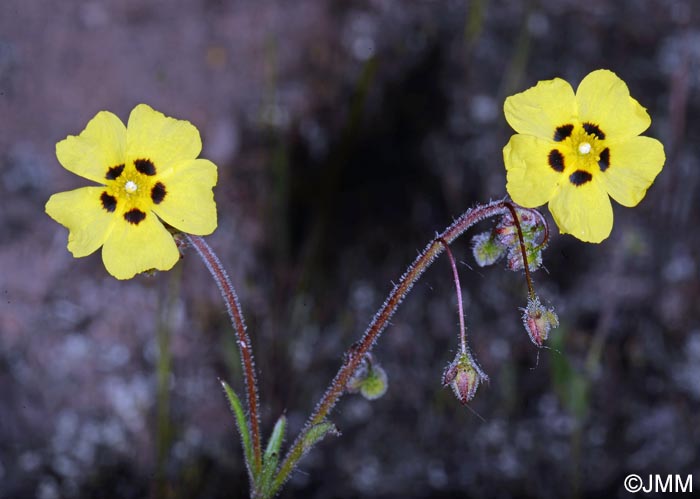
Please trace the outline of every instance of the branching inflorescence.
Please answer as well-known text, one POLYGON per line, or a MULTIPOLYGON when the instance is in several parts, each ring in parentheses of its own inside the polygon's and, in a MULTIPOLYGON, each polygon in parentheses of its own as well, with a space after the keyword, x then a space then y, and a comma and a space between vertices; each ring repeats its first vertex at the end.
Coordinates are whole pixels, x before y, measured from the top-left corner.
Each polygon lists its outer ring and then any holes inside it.
MULTIPOLYGON (((404 273, 370 323, 362 337, 344 354, 342 365, 279 466, 277 472, 266 481, 261 479, 259 463, 248 463, 249 470, 255 470, 251 479, 253 497, 270 497, 278 491, 306 452, 328 434, 337 432, 335 426, 327 419, 334 406, 345 393, 365 389, 371 399, 386 388, 386 375, 371 357, 371 350, 401 303, 425 271, 443 251, 449 255, 457 291, 460 320, 460 349, 455 360, 448 366, 443 376, 443 384, 451 386, 460 402, 465 404, 473 397, 480 382, 488 379, 473 358, 467 346, 458 273, 448 246, 475 224, 485 219, 500 216, 500 221, 487 239, 503 253, 522 254, 518 264, 508 262, 513 270, 525 269, 529 291, 526 315, 541 314, 542 308, 533 288, 529 271, 533 260, 538 263, 542 259, 531 257, 544 249, 548 232, 545 219, 535 210, 516 207, 510 201, 497 201, 470 209, 431 241, 404 273)), ((241 322, 234 311, 240 311, 235 294, 230 284, 223 286, 218 282, 226 275, 218 260, 200 238, 190 236, 190 240, 219 284, 237 334, 246 335, 241 322)), ((253 448, 245 451, 245 456, 256 456, 260 454, 259 446, 261 441, 257 422, 252 421, 257 414, 257 392, 249 388, 248 402, 251 421, 247 424, 238 424, 240 430, 251 433, 241 436, 245 447, 250 441, 253 448)), ((249 348, 245 346, 241 353, 247 380, 255 380, 254 369, 249 348)), ((542 333, 538 341, 533 340, 539 347, 546 338, 546 333, 542 333)), ((248 345, 249 340, 239 339, 239 344, 248 345)), ((263 461, 262 469, 270 466, 263 461)), ((548 311, 556 321, 555 313, 548 311)), ((227 394, 231 389, 226 384, 227 394)), ((241 411, 234 406, 234 412, 241 411)))
POLYGON ((626 207, 638 205, 666 160, 662 144, 653 138, 639 136, 652 122, 644 108, 631 97, 625 83, 609 70, 596 70, 584 78, 575 94, 570 84, 560 79, 539 82, 536 86, 505 100, 505 118, 516 131, 502 151, 507 173, 507 191, 515 202, 501 200, 470 208, 430 242, 396 283, 360 339, 345 352, 339 370, 282 459, 280 454, 286 428, 286 416, 279 417, 264 450, 260 424, 260 405, 252 345, 234 287, 217 256, 201 236, 214 232, 218 222, 212 190, 217 181, 217 166, 198 156, 202 148, 199 133, 192 123, 167 117, 142 103, 132 110, 127 127, 113 114, 103 110, 91 120, 81 134, 64 139, 55 146, 58 159, 65 168, 98 184, 53 195, 46 204, 47 214, 69 229, 68 248, 76 258, 86 256, 101 248, 106 271, 122 280, 152 269, 170 270, 188 245, 194 248, 206 265, 222 295, 235 333, 244 375, 247 412, 234 390, 222 380, 240 434, 253 498, 269 498, 278 493, 305 453, 327 436, 339 433, 328 417, 342 395, 358 392, 370 400, 380 397, 387 389, 387 374, 370 352, 407 294, 435 259, 445 251, 450 264, 457 297, 459 320, 459 348, 455 358, 444 371, 442 381, 464 405, 473 398, 480 383, 489 380, 469 350, 458 270, 450 245, 475 224, 489 218, 498 218, 495 227, 472 238, 472 253, 479 266, 491 265, 504 258, 507 269, 524 272, 529 292, 521 319, 534 346, 543 347, 551 329, 559 325, 553 309, 545 307, 535 292, 531 274, 542 265, 542 254, 551 236, 545 217, 534 208, 547 203, 560 230, 588 242, 600 242, 610 234, 613 218, 608 195, 626 207))

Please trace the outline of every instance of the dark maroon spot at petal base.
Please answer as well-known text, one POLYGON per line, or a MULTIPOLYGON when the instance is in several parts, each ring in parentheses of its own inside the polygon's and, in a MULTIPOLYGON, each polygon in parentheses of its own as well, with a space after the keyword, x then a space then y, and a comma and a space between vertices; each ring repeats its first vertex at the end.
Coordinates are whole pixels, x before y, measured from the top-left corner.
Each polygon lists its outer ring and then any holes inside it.
POLYGON ((557 127, 554 134, 553 140, 558 142, 562 141, 571 135, 574 127, 573 124, 568 124, 557 127))
POLYGON ((606 148, 600 153, 598 163, 600 170, 604 172, 610 165, 610 155, 609 148, 606 148))
POLYGON ((147 159, 135 159, 134 164, 136 170, 145 175, 152 176, 156 174, 156 170, 155 166, 151 160, 147 159))
POLYGON ((592 176, 589 172, 582 170, 577 170, 571 174, 569 178, 571 183, 577 186, 580 186, 592 180, 592 176))
POLYGON ((123 214, 126 221, 134 225, 137 225, 146 218, 146 213, 134 208, 123 214))
POLYGON ((587 134, 596 136, 599 140, 603 140, 605 139, 605 135, 603 131, 596 125, 591 123, 583 123, 583 127, 587 134))
POLYGON ((166 189, 163 183, 158 182, 151 188, 151 197, 152 201, 156 204, 160 204, 164 199, 166 195, 166 189))
POLYGON ((125 166, 124 164, 119 164, 121 165, 114 166, 109 168, 107 173, 104 177, 109 180, 113 180, 117 178, 121 175, 123 171, 125 166))
POLYGON ((110 195, 106 192, 103 192, 100 197, 100 200, 104 209, 108 212, 114 212, 116 208, 117 202, 116 198, 110 195))
POLYGON ((564 161, 564 156, 557 149, 553 149, 548 156, 548 162, 551 168, 558 172, 562 172, 565 168, 564 161))

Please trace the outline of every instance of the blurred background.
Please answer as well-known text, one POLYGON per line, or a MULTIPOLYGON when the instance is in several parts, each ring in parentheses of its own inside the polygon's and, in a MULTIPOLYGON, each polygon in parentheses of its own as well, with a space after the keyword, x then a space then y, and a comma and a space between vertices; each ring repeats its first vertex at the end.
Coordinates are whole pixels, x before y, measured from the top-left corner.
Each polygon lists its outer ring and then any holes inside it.
POLYGON ((0 10, 0 498, 246 498, 248 485, 238 437, 218 379, 226 379, 242 394, 240 366, 224 305, 204 266, 192 252, 171 272, 120 282, 106 273, 98 253, 75 261, 66 249, 67 232, 42 211, 50 194, 86 184, 57 164, 54 143, 81 130, 99 110, 111 110, 125 121, 132 107, 144 101, 165 114, 193 122, 202 132, 205 156, 219 164, 219 228, 208 240, 226 265, 239 293, 256 354, 265 434, 283 412, 294 436, 341 363, 342 352, 357 339, 415 254, 468 207, 506 195, 502 150, 512 132, 501 113, 504 97, 559 75, 575 85, 590 71, 602 67, 616 71, 653 118, 649 133, 665 144, 667 164, 641 204, 633 210, 616 205, 613 234, 600 245, 589 245, 552 230, 552 242, 534 279, 540 295, 562 320, 545 351, 534 348, 521 325, 519 308, 527 303, 524 277, 499 265, 481 269, 472 260, 468 234, 452 246, 460 267, 471 349, 491 379, 465 409, 439 381, 457 349, 458 319, 450 267, 439 258, 409 295, 374 351, 390 378, 387 395, 371 403, 354 394, 343 398, 331 416, 343 436, 328 438, 304 459, 281 498, 626 497, 622 482, 628 473, 695 474, 694 487, 700 489, 700 264, 698 186, 700 179, 700 12, 692 0, 552 0, 340 1, 182 0, 66 1, 2 0, 0 10))

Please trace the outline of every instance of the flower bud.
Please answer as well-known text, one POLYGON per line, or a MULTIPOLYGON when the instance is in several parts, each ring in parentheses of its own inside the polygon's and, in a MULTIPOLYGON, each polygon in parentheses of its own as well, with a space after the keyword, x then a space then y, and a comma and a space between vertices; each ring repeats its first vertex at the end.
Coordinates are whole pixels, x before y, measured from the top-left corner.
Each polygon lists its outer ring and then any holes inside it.
POLYGON ((523 318, 523 324, 532 342, 538 347, 542 347, 544 342, 548 337, 549 333, 552 328, 556 328, 559 324, 558 317, 552 308, 547 308, 542 305, 538 297, 529 298, 527 307, 524 309, 523 318))
POLYGON ((464 405, 473 398, 481 381, 488 381, 488 377, 484 374, 476 363, 471 357, 469 353, 459 353, 453 362, 448 365, 443 374, 442 382, 444 386, 450 386, 458 400, 464 405))
POLYGON ((493 264, 501 258, 502 258, 506 251, 506 247, 500 244, 493 233, 486 232, 478 234, 472 238, 472 249, 474 258, 479 266, 482 267, 493 264))
POLYGON ((367 376, 360 385, 360 394, 368 400, 375 400, 382 397, 386 392, 388 388, 388 378, 385 370, 381 367, 377 365, 374 365, 367 376))
MULTIPOLYGON (((509 248, 506 263, 506 265, 509 270, 516 271, 523 270, 524 268, 521 248, 519 245, 509 248)), ((529 246, 526 241, 525 249, 529 271, 536 271, 542 264, 542 250, 529 246)))
POLYGON ((362 396, 368 400, 375 400, 383 396, 386 392, 388 388, 388 377, 385 370, 376 362, 370 354, 367 354, 356 371, 347 383, 347 387, 348 391, 355 393, 359 392, 362 396))

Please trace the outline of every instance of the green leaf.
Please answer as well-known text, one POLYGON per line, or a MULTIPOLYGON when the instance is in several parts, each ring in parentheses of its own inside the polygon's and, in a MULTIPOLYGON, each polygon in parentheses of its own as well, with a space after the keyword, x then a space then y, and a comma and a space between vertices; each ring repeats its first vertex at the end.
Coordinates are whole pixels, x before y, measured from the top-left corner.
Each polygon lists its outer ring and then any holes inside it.
POLYGON ((276 470, 279 459, 280 448, 285 435, 286 425, 286 418, 283 414, 277 421, 269 440, 263 458, 263 467, 260 482, 263 491, 269 491, 272 481, 273 475, 276 470))
POLYGON ((327 434, 340 435, 340 433, 332 422, 325 421, 310 427, 304 435, 302 444, 304 453, 311 449, 316 444, 322 440, 327 434))
POLYGON ((266 449, 264 456, 264 461, 268 461, 273 456, 278 456, 281 445, 285 435, 286 425, 286 418, 283 414, 277 421, 275 425, 266 449))
POLYGON ((253 455, 251 443, 251 437, 249 431, 249 425, 239 398, 230 386, 225 381, 221 380, 220 381, 228 399, 230 406, 234 414, 238 431, 241 437, 244 453, 244 457, 250 476, 254 479, 253 455))

